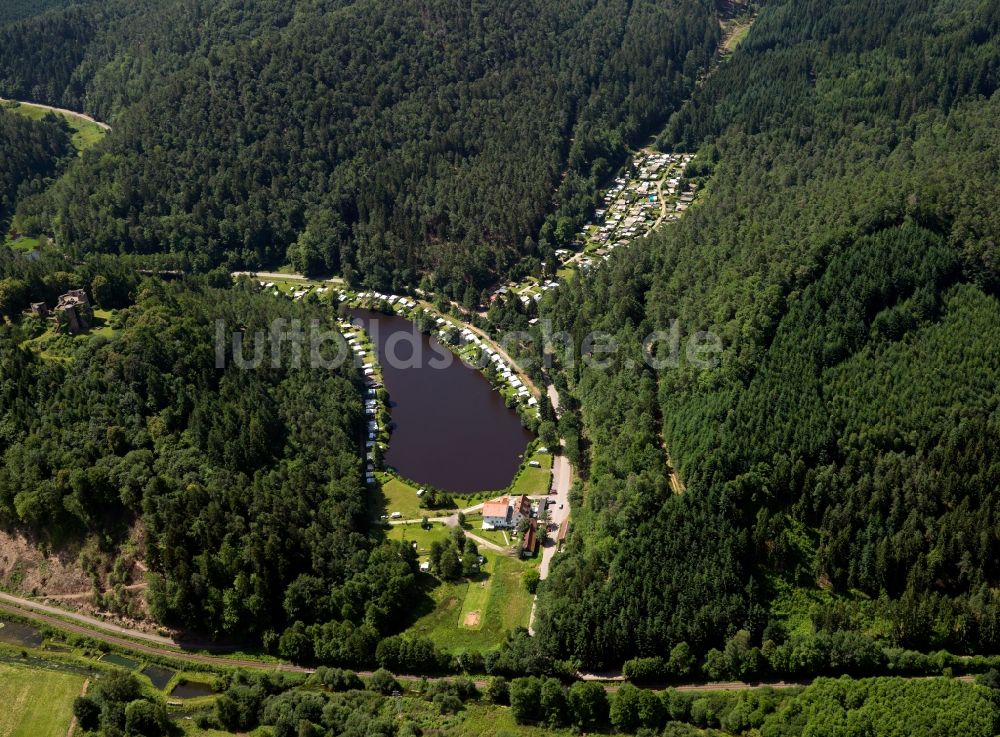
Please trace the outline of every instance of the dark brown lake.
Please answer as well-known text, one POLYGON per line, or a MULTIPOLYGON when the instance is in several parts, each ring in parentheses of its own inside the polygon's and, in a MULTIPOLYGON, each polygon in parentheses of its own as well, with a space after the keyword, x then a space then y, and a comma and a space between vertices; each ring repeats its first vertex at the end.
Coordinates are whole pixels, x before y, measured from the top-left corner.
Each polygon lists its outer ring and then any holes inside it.
POLYGON ((522 424, 516 412, 506 407, 502 397, 479 372, 465 365, 435 338, 420 334, 410 320, 358 308, 350 315, 367 330, 377 347, 384 381, 390 396, 393 430, 385 459, 386 464, 411 481, 458 493, 505 489, 513 480, 532 435, 522 424))

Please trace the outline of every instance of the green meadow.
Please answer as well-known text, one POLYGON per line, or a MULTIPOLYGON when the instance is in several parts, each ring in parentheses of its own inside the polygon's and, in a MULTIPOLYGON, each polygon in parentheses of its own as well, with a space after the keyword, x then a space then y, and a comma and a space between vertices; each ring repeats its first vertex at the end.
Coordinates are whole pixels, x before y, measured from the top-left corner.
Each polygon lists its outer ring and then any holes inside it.
POLYGON ((53 114, 65 120, 71 131, 71 140, 74 147, 81 154, 101 141, 107 135, 108 131, 95 123, 76 116, 53 112, 41 107, 29 103, 16 102, 4 104, 5 108, 19 115, 36 120, 43 119, 46 115, 53 114))
POLYGON ((67 733, 72 717, 72 702, 82 691, 84 678, 78 675, 32 668, 9 663, 0 663, 0 737, 64 737, 67 733))

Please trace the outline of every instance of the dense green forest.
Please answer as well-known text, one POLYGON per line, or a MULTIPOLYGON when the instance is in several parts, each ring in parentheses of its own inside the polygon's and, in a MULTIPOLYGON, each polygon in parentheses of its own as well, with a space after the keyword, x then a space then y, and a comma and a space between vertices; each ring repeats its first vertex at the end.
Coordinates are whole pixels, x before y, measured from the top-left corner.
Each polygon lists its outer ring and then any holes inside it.
MULTIPOLYGON (((950 681, 821 681, 791 696, 645 697, 629 687, 610 700, 596 684, 563 684, 576 668, 622 667, 633 681, 969 672, 989 663, 947 654, 1000 653, 1000 462, 1000 256, 1000 8, 984 0, 953 0, 930 7, 918 0, 776 0, 765 4, 737 51, 704 77, 720 41, 719 10, 707 0, 605 0, 481 2, 114 0, 52 9, 30 2, 0 21, 0 93, 84 109, 114 122, 113 134, 77 158, 61 123, 25 121, 0 110, 0 220, 58 242, 32 261, 0 245, 0 528, 28 530, 49 546, 87 538, 111 555, 137 535, 148 573, 148 612, 159 621, 257 645, 291 660, 428 673, 458 668, 497 676, 494 705, 509 705, 521 723, 694 735, 705 729, 766 735, 875 734, 993 734, 996 726, 990 691, 950 681), (699 152, 684 178, 703 185, 687 215, 546 296, 540 315, 576 338, 605 330, 623 347, 607 367, 559 361, 551 376, 563 392, 558 436, 545 405, 546 437, 563 437, 581 478, 572 491, 573 531, 540 590, 534 639, 519 629, 496 651, 453 660, 427 640, 399 637, 421 595, 414 550, 369 529, 360 446, 364 423, 358 370, 306 371, 290 361, 256 371, 215 368, 216 319, 253 336, 279 318, 332 325, 334 309, 260 295, 251 280, 231 281, 228 267, 290 264, 306 272, 340 272, 352 283, 389 289, 419 284, 458 299, 529 268, 572 240, 614 167, 655 132, 660 149, 699 152), (655 371, 642 361, 643 338, 676 320, 685 336, 708 329, 723 342, 717 365, 707 369, 687 360, 655 371), (94 335, 70 338, 24 310, 73 288, 85 288, 105 316, 94 335), (165 254, 198 275, 162 282, 136 269, 165 254), (687 491, 672 492, 667 452, 687 491)), ((336 671, 309 694, 264 681, 229 683, 214 721, 234 729, 351 733, 382 724, 394 683, 388 672, 359 694, 357 679, 336 671)), ((456 713, 476 698, 464 681, 429 692, 435 708, 456 713)), ((515 302, 490 309, 492 327, 528 329, 527 316, 515 302)))
POLYGON ((54 116, 40 121, 29 120, 9 112, 0 105, 0 225, 6 224, 13 213, 16 203, 24 197, 40 192, 68 161, 73 150, 67 129, 54 116))
POLYGON ((687 95, 717 49, 721 31, 715 6, 707 0, 610 0, 486 2, 340 0, 132 3, 121 0, 96 8, 72 7, 0 29, 0 94, 63 104, 113 121, 115 130, 100 149, 84 159, 41 204, 48 218, 30 218, 33 228, 50 229, 61 243, 86 251, 177 254, 193 268, 292 264, 305 272, 339 272, 354 281, 381 288, 423 282, 461 299, 468 287, 483 288, 499 274, 515 273, 569 242, 594 206, 596 188, 627 155, 628 146, 647 140, 687 95))
MULTIPOLYGON (((908 681, 888 678, 854 681, 846 679, 821 679, 787 702, 774 714, 764 718, 760 733, 764 737, 784 737, 837 734, 882 736, 927 734, 958 737, 962 735, 992 735, 997 729, 996 692, 982 686, 969 687, 950 680, 908 681)), ((745 709, 737 718, 747 719, 749 710, 745 709)))
POLYGON ((31 261, 0 248, 0 312, 15 317, 30 301, 48 301, 72 286, 86 289, 103 309, 116 309, 106 330, 88 337, 51 339, 42 351, 32 343, 47 326, 32 316, 0 327, 0 526, 27 529, 55 546, 89 535, 113 555, 140 521, 149 583, 147 602, 155 619, 229 639, 260 643, 305 661, 317 655, 332 662, 371 662, 378 638, 400 627, 400 617, 414 594, 416 560, 411 549, 370 536, 359 444, 364 420, 360 372, 349 362, 333 372, 296 366, 293 343, 285 341, 277 368, 269 362, 257 370, 242 370, 230 360, 222 371, 216 367, 216 320, 246 333, 245 357, 263 345, 274 319, 333 322, 332 311, 273 299, 244 285, 226 289, 227 275, 176 283, 140 280, 124 260, 92 258, 69 272, 59 256, 31 261))
POLYGON ((996 489, 1000 480, 998 241, 1000 137, 1000 12, 995 4, 971 0, 929 5, 909 0, 873 2, 769 2, 738 49, 670 120, 659 145, 700 151, 688 177, 710 177, 701 201, 684 218, 543 302, 543 314, 578 338, 595 328, 613 333, 623 349, 610 368, 565 367, 562 376, 581 408, 563 420, 568 437, 582 436, 587 485, 574 506, 575 533, 541 592, 539 635, 549 653, 606 666, 634 656, 666 656, 682 643, 720 677, 864 661, 871 646, 994 652, 1000 647, 996 489), (716 369, 698 368, 682 357, 679 366, 653 372, 640 360, 642 338, 677 318, 685 336, 711 329, 725 346, 716 369), (794 642, 805 633, 858 637, 841 649, 794 642), (688 488, 681 497, 669 490, 666 449, 688 488))
POLYGON ((71 4, 72 0, 6 0, 0 8, 0 25, 10 23, 42 14, 47 11, 63 7, 71 4))

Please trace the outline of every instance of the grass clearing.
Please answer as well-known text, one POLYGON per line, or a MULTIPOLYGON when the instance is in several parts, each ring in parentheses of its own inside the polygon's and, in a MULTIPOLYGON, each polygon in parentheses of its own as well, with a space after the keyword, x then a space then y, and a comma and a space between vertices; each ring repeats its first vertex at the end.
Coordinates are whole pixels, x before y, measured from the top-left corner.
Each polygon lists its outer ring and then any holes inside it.
POLYGON ((0 737, 64 737, 71 721, 73 700, 80 695, 85 680, 82 676, 4 663, 0 663, 0 718, 0 737))
POLYGON ((420 507, 420 499, 417 495, 418 487, 388 473, 376 472, 376 478, 379 483, 380 489, 374 491, 372 495, 372 516, 377 519, 381 514, 390 515, 395 512, 399 512, 403 519, 419 519, 425 516, 430 517, 447 516, 454 511, 447 509, 430 510, 420 507))
POLYGON ((509 707, 501 707, 480 703, 474 704, 470 703, 449 725, 448 736, 453 737, 524 737, 569 737, 579 734, 579 730, 567 729, 553 729, 542 726, 519 724, 515 721, 512 711, 509 707))
POLYGON ((497 545, 504 547, 509 547, 512 542, 508 533, 502 530, 482 530, 482 515, 480 511, 467 516, 466 521, 466 528, 472 533, 497 545))
POLYGON ((512 486, 512 493, 516 495, 541 496, 547 495, 551 489, 552 467, 553 459, 551 454, 536 453, 528 460, 540 463, 540 468, 534 468, 527 465, 520 471, 512 486))
POLYGON ((92 336, 100 336, 108 338, 112 338, 116 334, 116 330, 110 326, 110 322, 112 315, 112 311, 96 308, 93 310, 94 316, 94 327, 86 334, 92 336))
POLYGON ((23 236, 16 239, 5 238, 4 243, 14 250, 23 253, 30 253, 42 247, 43 243, 41 238, 23 236))
POLYGON ((723 52, 730 55, 746 37, 752 24, 752 20, 747 20, 734 26, 727 37, 723 46, 723 52))
POLYGON ((491 581, 484 587, 482 580, 464 581, 455 583, 437 582, 428 586, 426 610, 407 630, 406 634, 417 637, 426 637, 451 653, 473 650, 486 651, 499 647, 509 630, 528 625, 533 598, 524 588, 521 580, 525 571, 537 565, 537 560, 523 561, 487 551, 480 551, 486 558, 484 569, 491 581), (466 623, 468 615, 479 611, 478 621, 466 623))
POLYGON ((494 579, 491 569, 497 566, 496 556, 487 559, 481 569, 480 575, 469 581, 458 622, 458 626, 466 629, 477 630, 481 629, 483 625, 485 612, 494 579))
POLYGON ((452 532, 444 524, 431 522, 429 530, 424 528, 418 523, 393 525, 388 533, 389 539, 402 541, 417 544, 417 552, 422 559, 426 559, 429 555, 431 544, 435 541, 445 541, 452 532))
POLYGON ((4 103, 5 109, 22 116, 35 120, 42 120, 47 114, 52 114, 65 120, 71 132, 71 142, 75 149, 81 154, 101 141, 107 135, 108 131, 97 124, 77 116, 49 111, 43 107, 24 102, 4 103))

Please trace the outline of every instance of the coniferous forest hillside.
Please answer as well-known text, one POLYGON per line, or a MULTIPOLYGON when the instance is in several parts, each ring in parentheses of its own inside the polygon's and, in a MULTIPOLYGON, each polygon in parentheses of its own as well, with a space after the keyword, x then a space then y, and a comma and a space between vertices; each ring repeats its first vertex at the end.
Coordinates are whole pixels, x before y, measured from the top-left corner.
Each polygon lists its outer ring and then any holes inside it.
POLYGON ((70 4, 71 0, 8 0, 0 9, 0 23, 11 23, 42 14, 48 11, 63 7, 70 4))
POLYGON ((741 46, 670 120, 659 143, 665 149, 700 150, 689 177, 710 176, 702 201, 679 222, 611 261, 611 266, 560 291, 544 313, 575 335, 606 329, 631 348, 606 371, 579 365, 564 372, 580 404, 590 472, 571 552, 557 566, 543 593, 541 636, 551 652, 597 666, 666 653, 682 643, 701 655, 730 643, 716 673, 734 677, 772 665, 805 671, 830 662, 830 645, 795 633, 807 630, 926 650, 995 651, 1000 645, 996 520, 1000 441, 996 387, 1000 365, 997 238, 1000 147, 1000 15, 995 4, 972 1, 932 5, 904 0, 876 2, 769 2, 741 46), (682 358, 678 367, 654 373, 637 360, 641 337, 677 318, 685 335, 711 329, 725 346, 716 369, 698 369, 682 358), (676 497, 668 484, 667 450, 688 490, 676 497))
POLYGON ((6 224, 13 213, 17 202, 22 198, 41 192, 54 176, 61 171, 72 151, 68 132, 54 119, 36 121, 28 120, 8 112, 0 106, 0 224, 6 224))
POLYGON ((115 130, 101 150, 84 159, 41 204, 59 241, 82 251, 176 254, 179 264, 202 270, 220 264, 236 267, 278 266, 287 259, 301 271, 342 273, 352 281, 383 288, 421 282, 460 298, 470 286, 477 294, 500 274, 517 274, 569 242, 594 205, 597 186, 625 159, 628 146, 645 141, 685 97, 719 45, 718 15, 709 0, 583 0, 571 3, 536 0, 496 3, 337 1, 303 0, 293 3, 173 2, 162 3, 113 2, 99 8, 74 6, 0 29, 0 94, 81 108, 113 121, 115 130))

